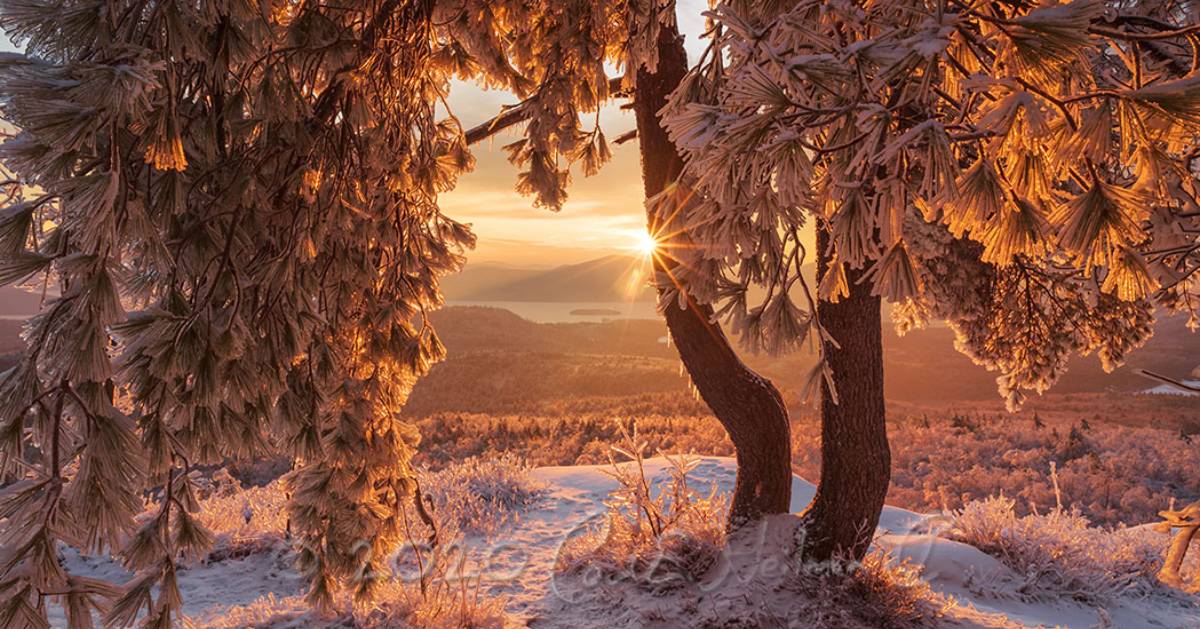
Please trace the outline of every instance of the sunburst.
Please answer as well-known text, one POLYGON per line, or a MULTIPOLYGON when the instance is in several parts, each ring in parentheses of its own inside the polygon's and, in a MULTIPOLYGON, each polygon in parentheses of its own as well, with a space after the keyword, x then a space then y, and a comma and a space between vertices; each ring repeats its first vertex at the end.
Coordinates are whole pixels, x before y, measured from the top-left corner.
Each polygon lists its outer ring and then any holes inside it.
POLYGON ((634 241, 630 248, 644 257, 649 257, 655 254, 659 248, 659 241, 646 231, 638 231, 634 233, 634 241))

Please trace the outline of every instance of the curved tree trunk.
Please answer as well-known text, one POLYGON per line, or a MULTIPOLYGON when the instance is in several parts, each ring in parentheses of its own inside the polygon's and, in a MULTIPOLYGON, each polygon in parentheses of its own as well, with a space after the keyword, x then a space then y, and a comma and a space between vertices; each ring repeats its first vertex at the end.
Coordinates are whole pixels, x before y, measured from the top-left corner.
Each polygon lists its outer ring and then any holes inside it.
MULTIPOLYGON (((783 399, 772 383, 749 369, 737 356, 719 325, 713 322, 713 308, 690 300, 685 310, 672 303, 664 312, 667 325, 680 357, 700 395, 727 431, 736 450, 738 474, 730 512, 730 526, 765 515, 789 511, 791 488, 789 421, 783 399)), ((638 70, 634 100, 646 198, 651 198, 676 181, 682 170, 682 161, 660 124, 657 113, 687 71, 687 61, 681 38, 674 27, 664 26, 658 41, 659 59, 656 73, 638 70)), ((655 255, 655 271, 669 273, 676 263, 668 255, 655 255)), ((652 233, 657 233, 655 216, 649 215, 652 233)))
MULTIPOLYGON (((822 385, 822 458, 820 482, 815 498, 803 515, 807 520, 804 557, 817 562, 844 555, 857 560, 864 555, 874 535, 890 480, 890 452, 885 421, 880 297, 871 295, 871 282, 862 280, 863 271, 846 270, 850 295, 836 303, 818 301, 818 312, 821 323, 841 348, 826 346, 827 361, 833 373, 837 397, 836 404, 827 385, 822 385)), ((818 228, 818 274, 823 277, 829 264, 827 232, 818 228)))
MULTIPOLYGON (((863 273, 850 271, 850 296, 836 303, 822 301, 817 305, 821 321, 841 348, 826 348, 838 395, 838 404, 825 386, 822 393, 822 470, 816 498, 806 511, 805 557, 820 561, 839 555, 860 558, 866 553, 879 519, 890 478, 890 455, 885 422, 880 299, 871 295, 869 282, 857 283, 863 273)), ((777 388, 741 363, 718 324, 712 322, 712 308, 690 301, 687 310, 671 304, 663 314, 681 358, 699 392, 732 438, 738 458, 738 479, 731 509, 731 525, 766 514, 787 512, 790 500, 790 442, 787 412, 777 388)), ((638 72, 634 103, 647 199, 656 195, 678 179, 683 165, 656 115, 687 70, 686 57, 677 30, 664 27, 658 43, 660 57, 656 73, 638 72)), ((819 273, 827 267, 828 234, 818 231, 819 273)), ((656 271, 670 272, 674 263, 667 254, 655 256, 656 271)), ((650 214, 651 229, 656 233, 656 217, 650 214)))

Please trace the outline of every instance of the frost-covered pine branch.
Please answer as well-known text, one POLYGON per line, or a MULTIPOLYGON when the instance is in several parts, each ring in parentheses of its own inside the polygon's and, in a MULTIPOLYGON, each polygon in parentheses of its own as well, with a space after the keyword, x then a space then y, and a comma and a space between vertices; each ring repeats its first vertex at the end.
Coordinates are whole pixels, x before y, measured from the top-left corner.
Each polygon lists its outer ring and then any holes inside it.
POLYGON ((396 417, 413 382, 444 350, 422 313, 440 303, 437 277, 461 265, 460 251, 474 242, 468 229, 441 214, 435 200, 471 162, 456 121, 439 116, 434 103, 445 95, 447 70, 435 57, 431 3, 389 1, 345 11, 306 5, 108 3, 106 13, 43 2, 6 2, 0 9, 0 23, 27 51, 0 61, 3 118, 20 129, 0 150, 27 193, 0 210, 0 279, 49 285, 48 305, 26 328, 26 359, 1 377, 3 456, 26 479, 4 491, 5 561, 0 567, 0 624, 41 626, 48 597, 62 598, 72 627, 90 627, 92 609, 103 609, 113 625, 175 626, 181 609, 174 562, 204 553, 210 538, 196 519, 190 466, 286 448, 299 457, 291 511, 313 587, 310 600, 327 607, 345 584, 367 598, 380 560, 398 540, 397 503, 409 496, 414 432, 396 417), (58 541, 119 553, 137 576, 121 591, 66 575, 55 556, 58 541), (145 486, 155 487, 149 519, 134 525, 145 486))
POLYGON ((1070 354, 1096 352, 1110 369, 1150 336, 1153 306, 1196 314, 1200 290, 1200 217, 1193 164, 1200 121, 1200 88, 1194 73, 1197 15, 1190 5, 1156 1, 1110 3, 1100 0, 1030 3, 981 3, 897 0, 880 2, 719 3, 710 13, 710 50, 677 90, 664 120, 687 157, 688 204, 678 220, 698 246, 688 250, 683 280, 702 300, 724 302, 731 323, 753 344, 777 348, 805 338, 821 326, 787 289, 802 272, 790 262, 802 244, 786 235, 803 223, 830 232, 832 269, 819 288, 820 298, 835 301, 848 293, 844 269, 865 269, 874 292, 902 305, 897 312, 902 329, 936 317, 950 320, 963 350, 999 375, 1000 390, 1015 404, 1030 390, 1042 392, 1060 376, 1070 354), (752 283, 768 287, 762 302, 749 303, 746 290, 752 283))
POLYGON ((181 3, 123 0, 99 4, 8 0, 0 1, 0 25, 25 53, 0 55, 0 117, 15 129, 0 147, 4 176, 0 210, 0 284, 34 284, 48 297, 45 309, 26 326, 26 358, 0 377, 0 464, 23 480, 0 493, 0 520, 7 520, 0 573, 0 625, 41 627, 49 600, 64 602, 71 627, 87 627, 97 609, 114 625, 172 626, 180 621, 175 561, 202 553, 210 538, 196 518, 192 466, 282 449, 297 458, 289 510, 313 604, 327 608, 348 588, 361 602, 371 598, 386 557, 400 540, 400 503, 411 499, 416 432, 397 417, 413 383, 445 352, 425 313, 440 304, 439 277, 458 268, 473 238, 468 227, 442 214, 437 201, 473 163, 466 134, 446 102, 452 76, 506 89, 524 100, 522 138, 507 148, 522 171, 517 187, 552 209, 562 206, 571 162, 591 173, 611 156, 602 128, 584 122, 621 86, 606 75, 605 61, 632 68, 652 63, 657 30, 674 8, 665 0, 476 3, 447 0, 387 0, 338 6, 280 1, 181 3), (58 542, 119 553, 137 576, 121 590, 64 573, 55 553, 58 542), (139 522, 144 489, 150 489, 149 517, 139 522))

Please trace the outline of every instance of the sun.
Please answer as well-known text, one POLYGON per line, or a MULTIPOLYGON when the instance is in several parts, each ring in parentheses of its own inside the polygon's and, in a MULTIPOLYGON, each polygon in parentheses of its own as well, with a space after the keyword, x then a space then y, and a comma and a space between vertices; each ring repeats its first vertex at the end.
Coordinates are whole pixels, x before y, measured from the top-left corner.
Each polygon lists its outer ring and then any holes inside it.
POLYGON ((648 257, 652 255, 658 250, 659 244, 655 238, 645 231, 639 231, 634 234, 635 241, 631 248, 643 256, 648 257))

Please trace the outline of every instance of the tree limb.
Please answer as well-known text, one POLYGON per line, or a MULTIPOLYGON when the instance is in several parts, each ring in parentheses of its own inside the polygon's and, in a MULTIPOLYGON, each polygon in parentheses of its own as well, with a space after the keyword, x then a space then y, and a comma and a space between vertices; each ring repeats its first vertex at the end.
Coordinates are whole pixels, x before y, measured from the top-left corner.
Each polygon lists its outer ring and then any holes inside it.
MULTIPOLYGON (((531 105, 533 100, 532 98, 515 105, 508 106, 498 115, 491 119, 472 128, 466 132, 466 140, 468 144, 475 144, 505 129, 527 120, 531 115, 531 105)), ((609 78, 609 92, 615 95, 621 95, 621 88, 623 77, 609 78)))
POLYGON ((1158 380, 1165 383, 1185 391, 1200 393, 1200 386, 1189 385, 1183 382, 1142 368, 1139 372, 1142 375, 1152 379, 1158 380))
POLYGON ((635 128, 623 134, 614 139, 613 143, 619 145, 623 144, 636 138, 637 138, 638 134, 637 129, 635 128))

